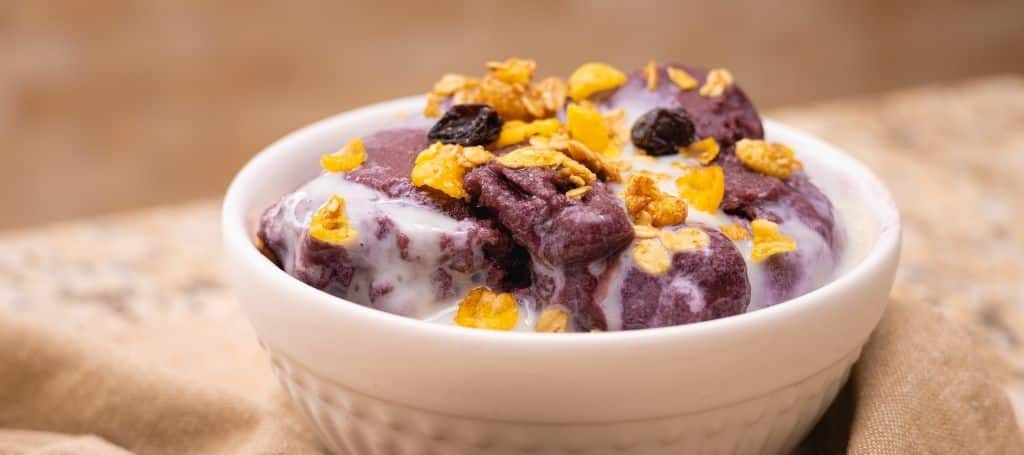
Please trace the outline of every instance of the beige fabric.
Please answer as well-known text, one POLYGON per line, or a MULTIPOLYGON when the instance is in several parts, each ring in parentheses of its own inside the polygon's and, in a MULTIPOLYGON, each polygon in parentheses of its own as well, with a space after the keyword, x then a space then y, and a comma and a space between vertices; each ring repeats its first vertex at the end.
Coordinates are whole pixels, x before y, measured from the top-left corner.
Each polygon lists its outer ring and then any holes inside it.
MULTIPOLYGON (((44 317, 0 313, 0 429, 0 454, 124 454, 125 450, 148 454, 316 453, 322 450, 305 421, 297 416, 269 373, 243 320, 184 320, 158 327, 143 327, 115 334, 92 332, 89 325, 76 327, 43 322, 44 317)), ((991 454, 1024 453, 1024 448, 1010 407, 1000 387, 993 382, 963 332, 926 305, 893 302, 842 393, 800 452, 829 454, 847 451, 855 454, 956 453, 991 454)))

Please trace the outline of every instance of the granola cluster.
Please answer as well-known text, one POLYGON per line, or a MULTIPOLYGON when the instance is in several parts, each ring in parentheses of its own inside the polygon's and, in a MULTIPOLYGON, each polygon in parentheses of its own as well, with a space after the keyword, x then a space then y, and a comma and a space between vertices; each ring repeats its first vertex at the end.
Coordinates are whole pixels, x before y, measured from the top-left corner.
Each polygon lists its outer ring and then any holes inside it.
POLYGON ((510 58, 502 62, 487 62, 487 74, 480 79, 457 74, 447 73, 436 83, 427 97, 427 101, 423 114, 428 117, 439 117, 442 113, 441 102, 450 97, 454 104, 482 103, 492 106, 504 120, 527 120, 552 117, 563 106, 568 88, 561 79, 553 77, 546 78, 536 83, 532 83, 536 65, 535 61, 516 58, 510 58))
POLYGON ((346 203, 343 197, 334 194, 316 211, 311 221, 309 232, 310 236, 323 242, 333 245, 347 245, 357 238, 357 230, 349 223, 345 209, 346 203))
POLYGON ((634 174, 627 182, 625 191, 623 195, 627 212, 636 224, 645 225, 656 227, 669 226, 683 223, 687 216, 687 205, 679 198, 663 192, 658 188, 655 180, 647 176, 634 174))

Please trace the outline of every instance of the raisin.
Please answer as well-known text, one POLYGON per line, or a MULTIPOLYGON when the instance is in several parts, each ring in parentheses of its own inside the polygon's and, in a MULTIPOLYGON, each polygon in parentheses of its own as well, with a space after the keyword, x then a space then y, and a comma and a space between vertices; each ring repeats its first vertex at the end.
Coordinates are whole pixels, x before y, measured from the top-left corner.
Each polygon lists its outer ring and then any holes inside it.
POLYGON ((441 142, 445 144, 456 144, 464 146, 484 146, 494 142, 499 137, 503 121, 493 108, 485 104, 460 104, 451 107, 428 132, 428 137, 431 142, 441 142))
POLYGON ((673 109, 656 108, 647 112, 638 119, 634 124, 631 131, 631 140, 635 146, 646 151, 649 155, 663 155, 676 153, 678 147, 686 146, 693 142, 695 133, 695 127, 687 112, 682 108, 678 107, 673 109))

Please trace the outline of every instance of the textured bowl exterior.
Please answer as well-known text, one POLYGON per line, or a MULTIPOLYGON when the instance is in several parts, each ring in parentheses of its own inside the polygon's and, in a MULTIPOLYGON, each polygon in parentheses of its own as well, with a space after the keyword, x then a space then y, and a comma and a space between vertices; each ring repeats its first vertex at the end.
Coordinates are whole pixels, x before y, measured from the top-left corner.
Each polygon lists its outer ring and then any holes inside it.
POLYGON ((222 225, 230 276, 241 304, 273 362, 284 387, 311 418, 332 450, 343 454, 658 453, 776 453, 790 450, 804 437, 835 396, 885 308, 898 260, 900 232, 899 214, 885 188, 871 172, 837 148, 792 128, 766 120, 766 137, 793 146, 810 175, 834 201, 852 201, 839 212, 857 244, 864 244, 858 263, 826 286, 784 303, 742 315, 682 326, 621 332, 552 334, 493 332, 422 322, 385 313, 338 299, 291 278, 260 255, 253 243, 253 233, 260 211, 316 174, 319 155, 422 105, 422 98, 407 98, 344 113, 292 133, 261 152, 240 171, 225 196, 222 225))
POLYGON ((462 418, 413 408, 366 395, 319 377, 295 361, 269 350, 275 373, 292 398, 315 425, 323 441, 333 453, 349 455, 374 454, 412 455, 505 454, 694 454, 774 454, 791 452, 820 418, 845 382, 860 350, 849 353, 830 366, 798 382, 747 400, 712 409, 637 421, 617 421, 592 424, 564 424, 550 425, 462 418))

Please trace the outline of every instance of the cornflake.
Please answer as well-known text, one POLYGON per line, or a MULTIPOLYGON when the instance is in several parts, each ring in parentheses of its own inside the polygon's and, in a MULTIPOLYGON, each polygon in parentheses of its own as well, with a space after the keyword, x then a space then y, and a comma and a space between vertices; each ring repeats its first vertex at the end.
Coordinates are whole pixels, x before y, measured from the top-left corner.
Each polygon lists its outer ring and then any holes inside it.
POLYGON ((497 330, 512 330, 518 322, 518 306, 512 294, 508 293, 496 293, 486 287, 477 287, 469 292, 460 302, 454 320, 456 324, 464 327, 497 330))
POLYGON ((569 313, 564 309, 558 306, 549 306, 542 311, 539 316, 535 328, 535 332, 550 333, 561 333, 566 331, 569 325, 569 313))
POLYGON ((597 177, 590 169, 561 152, 548 147, 525 146, 497 158, 496 162, 506 167, 515 169, 531 167, 546 167, 559 169, 559 174, 574 181, 577 185, 595 180, 597 177))
POLYGON ((549 77, 529 87, 522 100, 527 110, 536 118, 543 118, 554 117, 564 104, 567 94, 567 86, 562 80, 556 77, 549 77))
POLYGON ((751 252, 751 259, 755 262, 761 262, 770 257, 776 254, 794 251, 798 249, 796 241, 791 237, 780 232, 777 224, 771 221, 763 219, 756 219, 750 222, 753 239, 753 246, 751 252))
POLYGON ((632 251, 632 258, 635 263, 641 270, 650 275, 660 275, 666 272, 670 267, 670 263, 671 257, 667 249, 656 239, 644 239, 635 244, 632 251))
POLYGON ((454 198, 467 198, 463 185, 463 179, 468 171, 493 159, 493 155, 480 146, 465 147, 455 144, 444 144, 437 142, 418 154, 411 175, 411 182, 417 186, 426 186, 440 191, 454 198))
POLYGON ((652 59, 647 63, 643 69, 643 75, 645 79, 647 90, 652 92, 657 91, 659 74, 657 62, 652 59))
POLYGON ((692 158, 696 159, 702 164, 706 165, 712 162, 718 155, 720 151, 720 146, 714 137, 708 137, 693 143, 688 146, 679 148, 680 154, 692 158))
POLYGON ((518 120, 513 120, 504 122, 498 139, 496 143, 495 147, 500 148, 520 143, 534 136, 550 137, 559 131, 562 127, 561 122, 553 117, 548 119, 538 120, 530 122, 525 122, 518 120))
POLYGON ((725 178, 723 169, 718 166, 710 166, 706 167, 691 167, 685 170, 683 174, 676 179, 675 183, 681 197, 690 205, 704 212, 711 213, 716 213, 724 196, 725 186, 725 178))
POLYGON ((447 97, 453 97, 456 104, 462 104, 476 101, 478 97, 479 80, 458 74, 449 73, 442 76, 440 80, 435 83, 431 91, 427 96, 427 101, 424 110, 423 115, 427 117, 440 117, 443 113, 440 107, 440 102, 447 97))
POLYGON ((585 185, 570 190, 565 193, 566 196, 571 199, 578 200, 582 199, 592 188, 591 186, 585 185))
POLYGON ((336 195, 332 195, 325 204, 320 207, 313 216, 309 229, 309 235, 318 240, 337 246, 349 244, 357 237, 357 231, 348 221, 345 210, 345 201, 343 197, 336 195))
POLYGON ((342 149, 334 153, 322 155, 320 159, 321 168, 329 172, 347 172, 355 169, 359 167, 365 162, 367 155, 361 138, 356 137, 348 142, 342 149))
POLYGON ((606 122, 599 111, 576 104, 569 104, 567 111, 567 124, 569 132, 572 138, 578 140, 584 144, 591 150, 598 152, 607 157, 613 157, 618 155, 618 148, 613 146, 611 142, 611 133, 606 122))
MULTIPOLYGON (((594 151, 579 140, 566 140, 564 143, 564 149, 565 153, 574 159, 582 163, 604 179, 608 181, 617 182, 621 182, 621 171, 623 167, 623 163, 619 161, 614 161, 601 154, 594 151)), ((558 143, 554 143, 560 150, 562 144, 558 143)))
POLYGON ((698 86, 698 81, 691 75, 683 69, 674 67, 668 67, 666 71, 669 78, 673 83, 683 91, 688 91, 692 90, 698 86))
POLYGON ((726 237, 734 241, 744 240, 750 238, 750 233, 743 225, 736 223, 735 224, 723 225, 719 229, 726 237))
POLYGON ((719 68, 720 69, 712 69, 708 74, 704 84, 699 91, 700 95, 707 97, 714 97, 721 96, 727 87, 732 84, 734 80, 732 75, 728 70, 719 68))
POLYGON ((653 238, 658 237, 660 230, 651 226, 647 225, 633 225, 635 237, 642 239, 653 238))
POLYGON ((659 190, 654 180, 642 175, 632 175, 627 183, 624 198, 627 211, 633 219, 635 224, 648 225, 659 227, 683 223, 687 215, 687 205, 680 199, 669 195, 659 190))
POLYGON ((792 149, 782 143, 768 143, 762 140, 741 139, 736 145, 736 155, 745 166, 757 172, 782 179, 790 178, 794 170, 802 169, 802 165, 795 157, 792 149))
POLYGON ((590 62, 582 65, 573 72, 568 81, 569 96, 576 101, 584 100, 594 94, 617 88, 626 82, 627 77, 624 73, 609 65, 597 62, 590 62))
POLYGON ((605 151, 606 156, 618 156, 621 150, 621 146, 627 142, 630 133, 627 123, 627 118, 625 110, 620 108, 609 110, 601 114, 609 134, 610 146, 605 151))
POLYGON ((660 231, 659 238, 662 244, 671 252, 685 252, 698 250, 703 248, 710 243, 710 238, 708 234, 701 229, 692 227, 687 227, 676 230, 664 230, 660 231))
POLYGON ((527 84, 531 81, 537 64, 534 60, 514 58, 510 58, 502 62, 497 62, 493 61, 486 64, 488 71, 493 75, 502 81, 510 83, 527 84))

